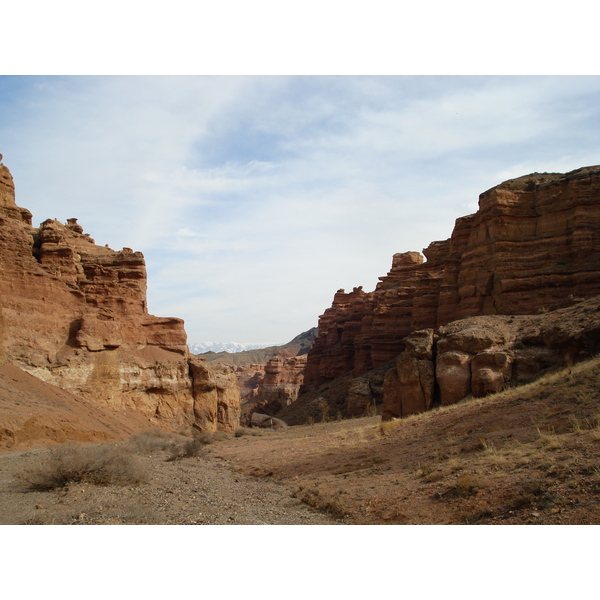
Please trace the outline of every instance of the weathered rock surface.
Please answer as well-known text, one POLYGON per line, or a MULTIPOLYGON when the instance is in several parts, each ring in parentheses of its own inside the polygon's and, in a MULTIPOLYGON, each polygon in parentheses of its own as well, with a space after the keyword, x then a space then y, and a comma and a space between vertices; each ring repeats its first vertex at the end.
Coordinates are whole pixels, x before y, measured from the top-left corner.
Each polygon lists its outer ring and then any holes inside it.
POLYGON ((243 420, 248 422, 252 414, 256 412, 274 415, 284 407, 290 405, 297 400, 300 388, 303 381, 306 362, 306 355, 292 356, 285 350, 281 351, 269 359, 266 365, 252 365, 248 367, 238 367, 235 372, 242 391, 243 389, 242 402, 243 420))
POLYGON ((98 442, 128 438, 133 432, 148 429, 148 421, 141 414, 130 411, 116 411, 99 407, 96 403, 46 383, 13 365, 5 364, 0 367, 0 451, 53 443, 62 443, 67 441, 98 442))
POLYGON ((0 165, 0 362, 13 364, 44 381, 109 409, 135 411, 152 422, 173 426, 195 425, 210 430, 216 428, 234 430, 240 402, 238 384, 233 374, 188 365, 190 359, 183 320, 175 318, 160 318, 148 314, 146 303, 146 271, 143 255, 128 248, 117 251, 96 245, 74 218, 65 224, 49 219, 36 228, 32 228, 30 212, 15 205, 13 179, 5 165, 0 165), (208 405, 214 420, 198 417, 208 405))
MULTIPOLYGON (((478 315, 525 315, 567 306, 576 298, 587 298, 600 294, 600 166, 582 168, 566 174, 533 174, 505 182, 480 195, 478 213, 458 219, 450 239, 433 243, 423 251, 427 261, 417 252, 395 254, 390 273, 381 279, 374 292, 365 293, 360 287, 347 294, 341 289, 335 294, 332 306, 320 317, 318 336, 308 358, 305 376, 306 384, 320 384, 350 373, 356 377, 393 359, 404 350, 404 338, 417 330, 437 328, 455 320, 478 315)), ((465 371, 464 356, 450 355, 444 359, 440 369, 459 373, 465 371)))
POLYGON ((600 296, 581 301, 570 307, 538 315, 484 316, 461 319, 439 328, 435 336, 432 329, 416 332, 405 339, 406 350, 397 357, 395 366, 387 372, 384 388, 383 421, 429 410, 433 404, 442 405, 452 404, 469 397, 482 397, 502 390, 509 385, 527 382, 549 371, 592 357, 600 352, 600 296))
POLYGON ((193 386, 195 426, 204 431, 214 431, 218 430, 233 431, 240 423, 241 412, 239 387, 234 373, 228 366, 216 364, 211 366, 199 357, 193 357, 189 362, 193 386))
POLYGON ((246 351, 233 354, 227 353, 210 353, 199 355, 213 363, 217 363, 234 366, 240 389, 242 400, 243 420, 248 423, 252 413, 256 411, 272 415, 296 401, 304 378, 304 370, 306 366, 306 356, 316 337, 317 327, 300 334, 285 345, 246 351), (255 360, 263 360, 264 362, 257 364, 255 360))

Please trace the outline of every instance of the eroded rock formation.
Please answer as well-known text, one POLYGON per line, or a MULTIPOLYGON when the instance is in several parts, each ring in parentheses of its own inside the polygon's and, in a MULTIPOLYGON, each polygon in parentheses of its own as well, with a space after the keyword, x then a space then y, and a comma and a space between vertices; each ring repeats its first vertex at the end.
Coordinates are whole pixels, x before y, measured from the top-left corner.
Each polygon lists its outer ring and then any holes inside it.
POLYGON ((418 331, 405 339, 406 350, 396 358, 395 366, 387 372, 384 384, 383 420, 402 417, 428 410, 433 404, 450 405, 468 397, 482 397, 502 390, 509 385, 527 382, 550 370, 590 358, 600 352, 600 296, 578 302, 574 306, 538 315, 482 316, 458 320, 439 328, 436 333, 431 329, 418 331))
POLYGON ((132 410, 153 422, 172 426, 195 425, 205 430, 223 429, 232 430, 239 424, 240 402, 237 380, 231 370, 209 368, 199 359, 190 359, 183 320, 175 318, 160 318, 148 314, 146 303, 146 269, 143 255, 128 248, 116 251, 95 244, 75 219, 69 219, 65 225, 55 220, 47 220, 37 228, 32 227, 30 212, 16 205, 12 178, 7 168, 0 164, 0 363, 11 363, 48 383, 93 401, 99 406, 116 410, 132 410))
POLYGON ((257 412, 274 415, 284 407, 288 406, 297 400, 304 376, 304 371, 306 364, 306 354, 292 357, 287 350, 282 350, 268 359, 265 365, 258 365, 252 364, 245 367, 237 367, 235 373, 240 387, 242 402, 243 421, 248 423, 252 413, 257 412))
MULTIPOLYGON (((432 243, 423 253, 427 260, 416 251, 394 255, 391 270, 369 294, 356 287, 350 294, 341 289, 335 294, 332 306, 320 317, 318 337, 308 357, 305 379, 306 384, 321 384, 347 374, 358 376, 395 358, 406 348, 403 339, 414 331, 437 328, 455 320, 478 315, 525 315, 567 306, 573 297, 588 298, 600 293, 600 167, 587 167, 565 174, 533 174, 505 182, 480 195, 478 213, 458 219, 450 239, 432 243)), ((460 370, 464 356, 456 354, 446 356, 447 370, 460 370)))

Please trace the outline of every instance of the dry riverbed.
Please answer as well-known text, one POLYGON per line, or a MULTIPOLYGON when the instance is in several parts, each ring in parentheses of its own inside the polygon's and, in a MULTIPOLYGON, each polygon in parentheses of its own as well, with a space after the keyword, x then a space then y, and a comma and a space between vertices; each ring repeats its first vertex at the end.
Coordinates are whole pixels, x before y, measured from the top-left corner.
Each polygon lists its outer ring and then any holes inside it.
POLYGON ((0 524, 114 524, 253 525, 276 524, 282 525, 309 524, 328 525, 340 522, 292 497, 292 489, 282 484, 263 478, 256 478, 234 472, 225 460, 215 456, 216 444, 204 450, 202 456, 194 456, 168 462, 166 452, 138 456, 147 481, 136 485, 92 485, 82 482, 74 483, 49 491, 32 490, 15 476, 28 468, 49 450, 37 449, 22 452, 0 454, 0 524))

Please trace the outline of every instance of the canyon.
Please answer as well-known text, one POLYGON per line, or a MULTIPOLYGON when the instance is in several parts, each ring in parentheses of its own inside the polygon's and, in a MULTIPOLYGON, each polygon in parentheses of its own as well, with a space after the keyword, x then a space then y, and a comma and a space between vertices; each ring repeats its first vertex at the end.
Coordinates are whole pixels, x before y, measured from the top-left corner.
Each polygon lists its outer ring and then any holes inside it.
POLYGON ((568 330, 564 324, 581 317, 574 305, 600 294, 600 167, 592 166, 565 173, 535 173, 505 182, 481 194, 477 213, 457 219, 451 238, 431 243, 421 254, 415 251, 394 254, 391 271, 368 293, 358 286, 348 293, 341 289, 334 296, 332 306, 319 317, 318 336, 308 356, 303 387, 294 413, 282 416, 301 421, 307 411, 300 412, 300 406, 325 404, 349 416, 377 404, 385 419, 425 410, 434 405, 454 403, 472 394, 483 395, 514 382, 527 381, 549 369, 588 357, 598 350, 598 314, 593 303, 580 309, 587 327, 568 330), (548 315, 524 322, 522 316, 548 315), (551 334, 558 328, 562 334, 551 334))
MULTIPOLYGON (((97 244, 72 217, 65 224, 49 218, 37 228, 33 227, 31 212, 16 205, 14 182, 8 169, 0 163, 0 365, 11 365, 62 391, 102 409, 141 416, 147 426, 157 425, 173 428, 195 428, 205 431, 233 431, 239 423, 240 409, 239 385, 231 370, 221 365, 210 365, 203 359, 189 354, 183 319, 158 317, 148 314, 146 302, 147 278, 143 254, 127 248, 117 251, 97 244)), ((0 445, 18 445, 21 432, 29 428, 27 415, 12 419, 10 428, 5 426, 0 434, 0 445)), ((46 435, 41 427, 39 434, 42 438, 46 435)))
MULTIPOLYGON (((117 251, 97 244, 72 217, 63 223, 51 218, 33 228, 31 212, 16 205, 13 179, 7 167, 0 166, 0 379, 15 398, 26 381, 9 369, 18 369, 36 378, 38 391, 44 385, 60 391, 64 407, 94 406, 85 430, 95 439, 110 435, 99 426, 104 411, 109 422, 118 413, 128 432, 146 426, 233 432, 241 424, 250 425, 254 413, 271 415, 292 424, 379 414, 385 422, 474 397, 481 397, 536 378, 559 367, 587 359, 600 351, 600 166, 586 167, 567 173, 536 173, 509 180, 481 194, 477 213, 457 219, 450 239, 431 243, 424 251, 394 254, 391 269, 372 292, 337 290, 332 305, 319 318, 318 328, 301 334, 285 345, 231 354, 210 352, 200 356, 190 354, 183 319, 149 315, 146 303, 147 278, 143 254, 127 248, 117 251)), ((27 410, 4 416, 0 445, 10 447, 36 435, 27 410)), ((39 426, 39 436, 59 440, 60 419, 54 422, 52 435, 39 426)), ((64 409, 64 422, 73 433, 77 428, 64 409)), ((30 401, 39 404, 46 391, 30 401)))
POLYGON ((208 352, 202 356, 212 364, 228 365, 234 369, 240 388, 242 403, 242 423, 250 425, 253 413, 266 413, 273 415, 284 407, 289 406, 297 400, 303 382, 308 352, 312 346, 317 334, 317 328, 315 327, 296 336, 289 342, 283 345, 243 351, 232 354, 228 352, 208 352))

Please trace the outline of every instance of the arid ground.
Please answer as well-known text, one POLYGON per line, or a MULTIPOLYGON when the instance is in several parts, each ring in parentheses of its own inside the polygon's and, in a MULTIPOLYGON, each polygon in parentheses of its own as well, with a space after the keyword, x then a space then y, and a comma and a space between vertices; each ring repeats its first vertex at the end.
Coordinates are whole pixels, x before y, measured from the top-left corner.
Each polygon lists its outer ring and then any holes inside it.
MULTIPOLYGON (((84 477, 42 490, 38 477, 52 462, 49 453, 61 447, 36 448, 0 454, 0 523, 5 524, 519 524, 600 524, 600 362, 599 358, 542 378, 534 383, 482 399, 473 400, 401 420, 381 424, 379 416, 270 430, 238 430, 237 435, 206 437, 195 451, 175 453, 166 445, 139 444, 145 435, 120 444, 102 444, 135 459, 139 477, 119 482, 91 482, 84 477)), ((164 433, 164 440, 183 442, 186 438, 164 433)))

